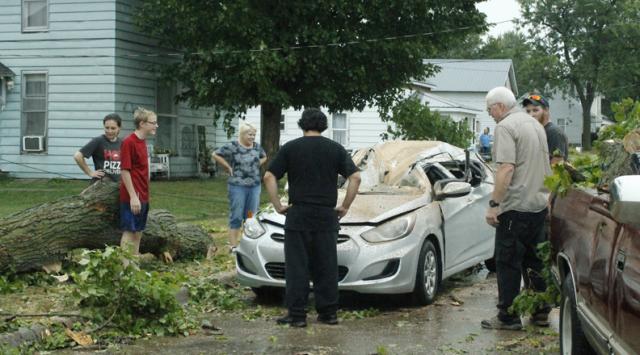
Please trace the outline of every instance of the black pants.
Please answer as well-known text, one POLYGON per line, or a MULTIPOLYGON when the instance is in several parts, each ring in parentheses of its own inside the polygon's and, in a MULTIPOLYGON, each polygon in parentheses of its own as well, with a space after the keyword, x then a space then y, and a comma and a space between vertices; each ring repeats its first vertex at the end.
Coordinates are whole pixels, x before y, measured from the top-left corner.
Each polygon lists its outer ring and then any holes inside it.
POLYGON ((320 314, 332 314, 337 312, 338 306, 338 294, 337 231, 305 231, 285 230, 285 268, 286 290, 285 302, 291 317, 298 318, 306 318, 310 276, 313 281, 316 311, 320 314))
MULTIPOLYGON (((498 317, 503 321, 512 321, 518 317, 509 313, 508 308, 512 305, 513 301, 520 291, 521 278, 525 278, 525 284, 536 291, 543 292, 546 288, 546 283, 542 277, 543 263, 537 254, 537 245, 546 240, 545 229, 545 217, 547 213, 546 209, 540 212, 534 213, 511 211, 505 212, 498 217, 499 223, 496 229, 495 249, 496 269, 499 297, 498 306, 499 310, 498 317)), ((549 312, 547 308, 539 312, 549 312)))

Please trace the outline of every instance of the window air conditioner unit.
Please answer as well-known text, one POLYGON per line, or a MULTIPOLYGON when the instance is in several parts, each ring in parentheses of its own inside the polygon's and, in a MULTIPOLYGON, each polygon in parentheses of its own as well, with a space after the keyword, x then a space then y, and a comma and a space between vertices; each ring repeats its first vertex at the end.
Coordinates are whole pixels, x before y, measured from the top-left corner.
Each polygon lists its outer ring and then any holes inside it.
POLYGON ((39 152, 44 151, 44 145, 43 147, 44 137, 42 136, 23 136, 23 150, 29 152, 39 152))

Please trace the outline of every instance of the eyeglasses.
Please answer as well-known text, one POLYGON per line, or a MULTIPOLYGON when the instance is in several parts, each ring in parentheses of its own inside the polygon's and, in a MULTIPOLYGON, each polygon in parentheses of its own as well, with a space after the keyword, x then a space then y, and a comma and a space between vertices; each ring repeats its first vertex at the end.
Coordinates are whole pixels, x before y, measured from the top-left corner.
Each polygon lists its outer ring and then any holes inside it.
POLYGON ((492 104, 488 106, 487 107, 486 109, 488 114, 490 114, 493 106, 497 104, 495 103, 492 104))
POLYGON ((146 121, 146 123, 157 126, 159 126, 157 121, 146 121))

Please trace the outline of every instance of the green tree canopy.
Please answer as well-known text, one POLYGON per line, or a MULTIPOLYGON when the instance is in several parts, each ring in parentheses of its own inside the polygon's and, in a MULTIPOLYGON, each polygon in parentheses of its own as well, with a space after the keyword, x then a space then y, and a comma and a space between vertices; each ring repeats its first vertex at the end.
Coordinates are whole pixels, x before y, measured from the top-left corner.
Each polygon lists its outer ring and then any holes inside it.
POLYGON ((423 59, 430 57, 438 50, 469 33, 485 30, 484 16, 474 7, 479 0, 374 0, 368 1, 334 0, 299 1, 212 0, 142 0, 138 22, 142 29, 158 39, 161 45, 182 51, 180 60, 165 67, 165 75, 183 83, 184 90, 178 97, 194 106, 214 106, 221 112, 225 112, 225 127, 229 128, 232 117, 252 106, 262 105, 262 143, 269 154, 278 148, 280 110, 287 107, 324 106, 333 112, 363 108, 371 103, 387 108, 396 100, 402 88, 413 79, 421 79, 433 73, 435 68, 423 64, 423 59))
POLYGON ((558 57, 557 65, 550 69, 557 73, 561 89, 580 100, 583 113, 583 121, 582 144, 585 149, 591 149, 590 131, 591 127, 590 108, 597 94, 621 95, 620 89, 626 86, 630 88, 628 79, 617 81, 622 78, 638 78, 638 61, 636 55, 640 44, 637 39, 640 34, 640 2, 632 0, 519 0, 522 7, 522 16, 534 40, 546 54, 558 57))
POLYGON ((459 122, 455 122, 448 117, 442 115, 436 111, 431 111, 427 106, 422 104, 418 96, 412 95, 393 106, 390 113, 382 117, 387 122, 392 122, 387 128, 387 132, 382 134, 382 138, 386 140, 390 138, 395 139, 399 138, 409 140, 437 140, 441 141, 464 148, 469 146, 473 137, 473 132, 469 130, 467 126, 459 122))
POLYGON ((490 37, 479 51, 479 58, 499 59, 506 58, 512 59, 514 66, 518 88, 521 93, 532 92, 536 91, 551 96, 553 93, 553 88, 559 85, 558 80, 558 73, 554 70, 558 61, 557 56, 548 55, 545 51, 541 50, 537 44, 531 42, 526 34, 518 32, 507 32, 500 36, 496 37, 490 37))

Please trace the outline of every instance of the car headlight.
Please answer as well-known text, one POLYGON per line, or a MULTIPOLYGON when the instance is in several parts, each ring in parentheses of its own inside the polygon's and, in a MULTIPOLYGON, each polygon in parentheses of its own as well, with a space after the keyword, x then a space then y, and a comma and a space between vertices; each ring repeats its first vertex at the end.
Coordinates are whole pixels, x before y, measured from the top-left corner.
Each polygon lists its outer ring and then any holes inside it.
POLYGON ((252 239, 256 239, 266 233, 265 229, 256 217, 253 218, 249 218, 245 221, 244 228, 244 235, 252 239))
POLYGON ((362 238, 371 243, 377 243, 391 241, 405 237, 411 233, 415 224, 416 217, 416 213, 411 213, 398 218, 397 218, 365 232, 361 234, 362 238))

